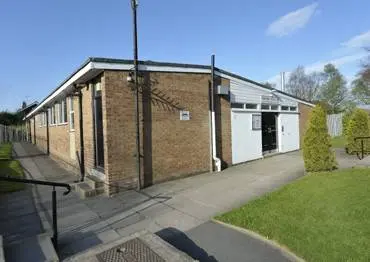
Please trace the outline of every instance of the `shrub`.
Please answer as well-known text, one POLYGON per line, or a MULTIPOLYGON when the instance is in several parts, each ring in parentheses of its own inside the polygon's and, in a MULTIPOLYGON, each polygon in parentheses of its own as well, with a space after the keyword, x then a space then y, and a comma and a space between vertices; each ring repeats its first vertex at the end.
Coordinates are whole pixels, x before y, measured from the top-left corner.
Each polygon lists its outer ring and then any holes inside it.
POLYGON ((343 136, 347 137, 347 131, 349 122, 353 113, 353 111, 349 111, 345 112, 342 118, 342 132, 343 136))
MULTIPOLYGON (((361 109, 356 109, 353 113, 348 123, 346 133, 346 146, 349 154, 355 153, 361 151, 361 144, 360 140, 356 141, 355 140, 356 137, 360 137, 369 136, 369 118, 367 112, 361 109)), ((365 141, 365 150, 369 149, 370 148, 370 144, 366 139, 365 141)))
POLYGON ((331 140, 328 132, 326 120, 326 114, 323 108, 319 104, 312 110, 307 130, 304 137, 303 150, 303 154, 305 166, 306 171, 310 172, 314 172, 331 170, 335 169, 337 165, 334 153, 331 149, 331 140))

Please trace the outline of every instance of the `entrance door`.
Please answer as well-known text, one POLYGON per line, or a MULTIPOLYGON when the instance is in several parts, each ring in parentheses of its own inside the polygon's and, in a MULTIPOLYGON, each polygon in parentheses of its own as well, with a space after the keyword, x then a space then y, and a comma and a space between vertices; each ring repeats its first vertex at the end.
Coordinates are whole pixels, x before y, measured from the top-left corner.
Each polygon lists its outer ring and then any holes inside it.
POLYGON ((259 115, 259 113, 253 113, 237 111, 232 111, 231 116, 232 138, 232 163, 235 164, 257 159, 262 157, 261 142, 261 130, 252 128, 253 115, 259 115))
POLYGON ((276 151, 277 147, 277 128, 276 130, 277 124, 276 126, 277 118, 277 113, 266 112, 262 112, 262 151, 264 152, 271 153, 276 151))
POLYGON ((94 113, 95 119, 94 123, 95 141, 95 163, 96 167, 103 169, 104 169, 104 141, 103 124, 102 105, 101 88, 101 84, 102 83, 98 82, 94 84, 94 113))
POLYGON ((279 130, 281 131, 279 135, 279 151, 282 152, 287 152, 297 150, 300 148, 299 124, 299 115, 297 114, 280 114, 279 119, 279 130))

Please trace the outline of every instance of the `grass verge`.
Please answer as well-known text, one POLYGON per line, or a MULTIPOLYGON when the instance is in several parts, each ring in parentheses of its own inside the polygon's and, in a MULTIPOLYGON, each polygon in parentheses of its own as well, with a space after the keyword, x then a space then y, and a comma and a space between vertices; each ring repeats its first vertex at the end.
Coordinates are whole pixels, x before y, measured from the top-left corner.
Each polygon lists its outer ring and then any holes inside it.
MULTIPOLYGON (((24 177, 23 170, 20 164, 17 160, 11 160, 12 156, 12 147, 11 143, 0 144, 0 175, 3 176, 8 176, 18 178, 22 178, 24 177)), ((2 194, 21 190, 25 188, 25 185, 22 183, 14 183, 2 181, 0 181, 0 194, 2 194)))
POLYGON ((215 218, 221 221, 252 230, 282 245, 308 261, 370 261, 370 218, 370 169, 349 169, 330 172, 315 173, 304 177, 276 191, 250 202, 247 205, 215 218))
MULTIPOLYGON (((24 177, 23 170, 19 162, 15 160, 6 161, 4 160, 0 162, 0 174, 1 176, 5 176, 9 175, 11 177, 18 178, 22 178, 24 177)), ((26 187, 23 183, 19 183, 0 181, 0 194, 2 194, 22 190, 26 187)))
POLYGON ((346 140, 344 136, 338 136, 336 137, 332 137, 331 141, 333 149, 334 148, 345 148, 346 142, 346 140))
POLYGON ((0 147, 0 160, 5 160, 3 159, 7 160, 11 159, 12 155, 12 145, 9 143, 4 143, 6 144, 1 144, 0 147))

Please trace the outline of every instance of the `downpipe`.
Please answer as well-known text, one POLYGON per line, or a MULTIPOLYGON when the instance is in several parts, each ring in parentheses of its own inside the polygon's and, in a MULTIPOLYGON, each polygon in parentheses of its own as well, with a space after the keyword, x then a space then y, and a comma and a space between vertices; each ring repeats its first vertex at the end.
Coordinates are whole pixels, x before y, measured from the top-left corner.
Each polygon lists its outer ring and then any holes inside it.
POLYGON ((221 160, 217 157, 216 144, 216 123, 215 125, 216 119, 215 121, 214 97, 215 93, 214 88, 214 73, 215 61, 215 57, 214 53, 211 57, 211 122, 212 136, 211 134, 212 140, 212 159, 216 168, 215 172, 220 172, 221 170, 221 160))

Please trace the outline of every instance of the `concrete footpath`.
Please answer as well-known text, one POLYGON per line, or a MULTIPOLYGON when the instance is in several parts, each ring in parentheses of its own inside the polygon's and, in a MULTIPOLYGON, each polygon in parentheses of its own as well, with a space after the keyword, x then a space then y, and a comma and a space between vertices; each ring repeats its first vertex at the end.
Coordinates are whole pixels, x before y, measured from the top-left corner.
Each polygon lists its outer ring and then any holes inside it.
MULTIPOLYGON (((134 191, 123 192, 111 198, 103 197, 98 197, 82 200, 73 192, 66 196, 62 195, 63 190, 58 191, 58 207, 59 247, 61 258, 66 258, 100 244, 107 243, 143 230, 147 230, 154 233, 196 259, 203 261, 288 261, 286 257, 277 250, 272 248, 264 243, 251 237, 209 221, 212 217, 244 204, 248 201, 275 189, 303 175, 303 162, 299 152, 293 152, 229 168, 219 173, 209 173, 156 185, 138 192, 134 191)), ((37 179, 72 182, 76 177, 59 167, 51 160, 30 144, 15 144, 14 149, 28 176, 37 179)), ((40 212, 40 218, 43 226, 46 230, 50 229, 51 219, 51 188, 38 186, 35 189, 35 204, 40 212)))

